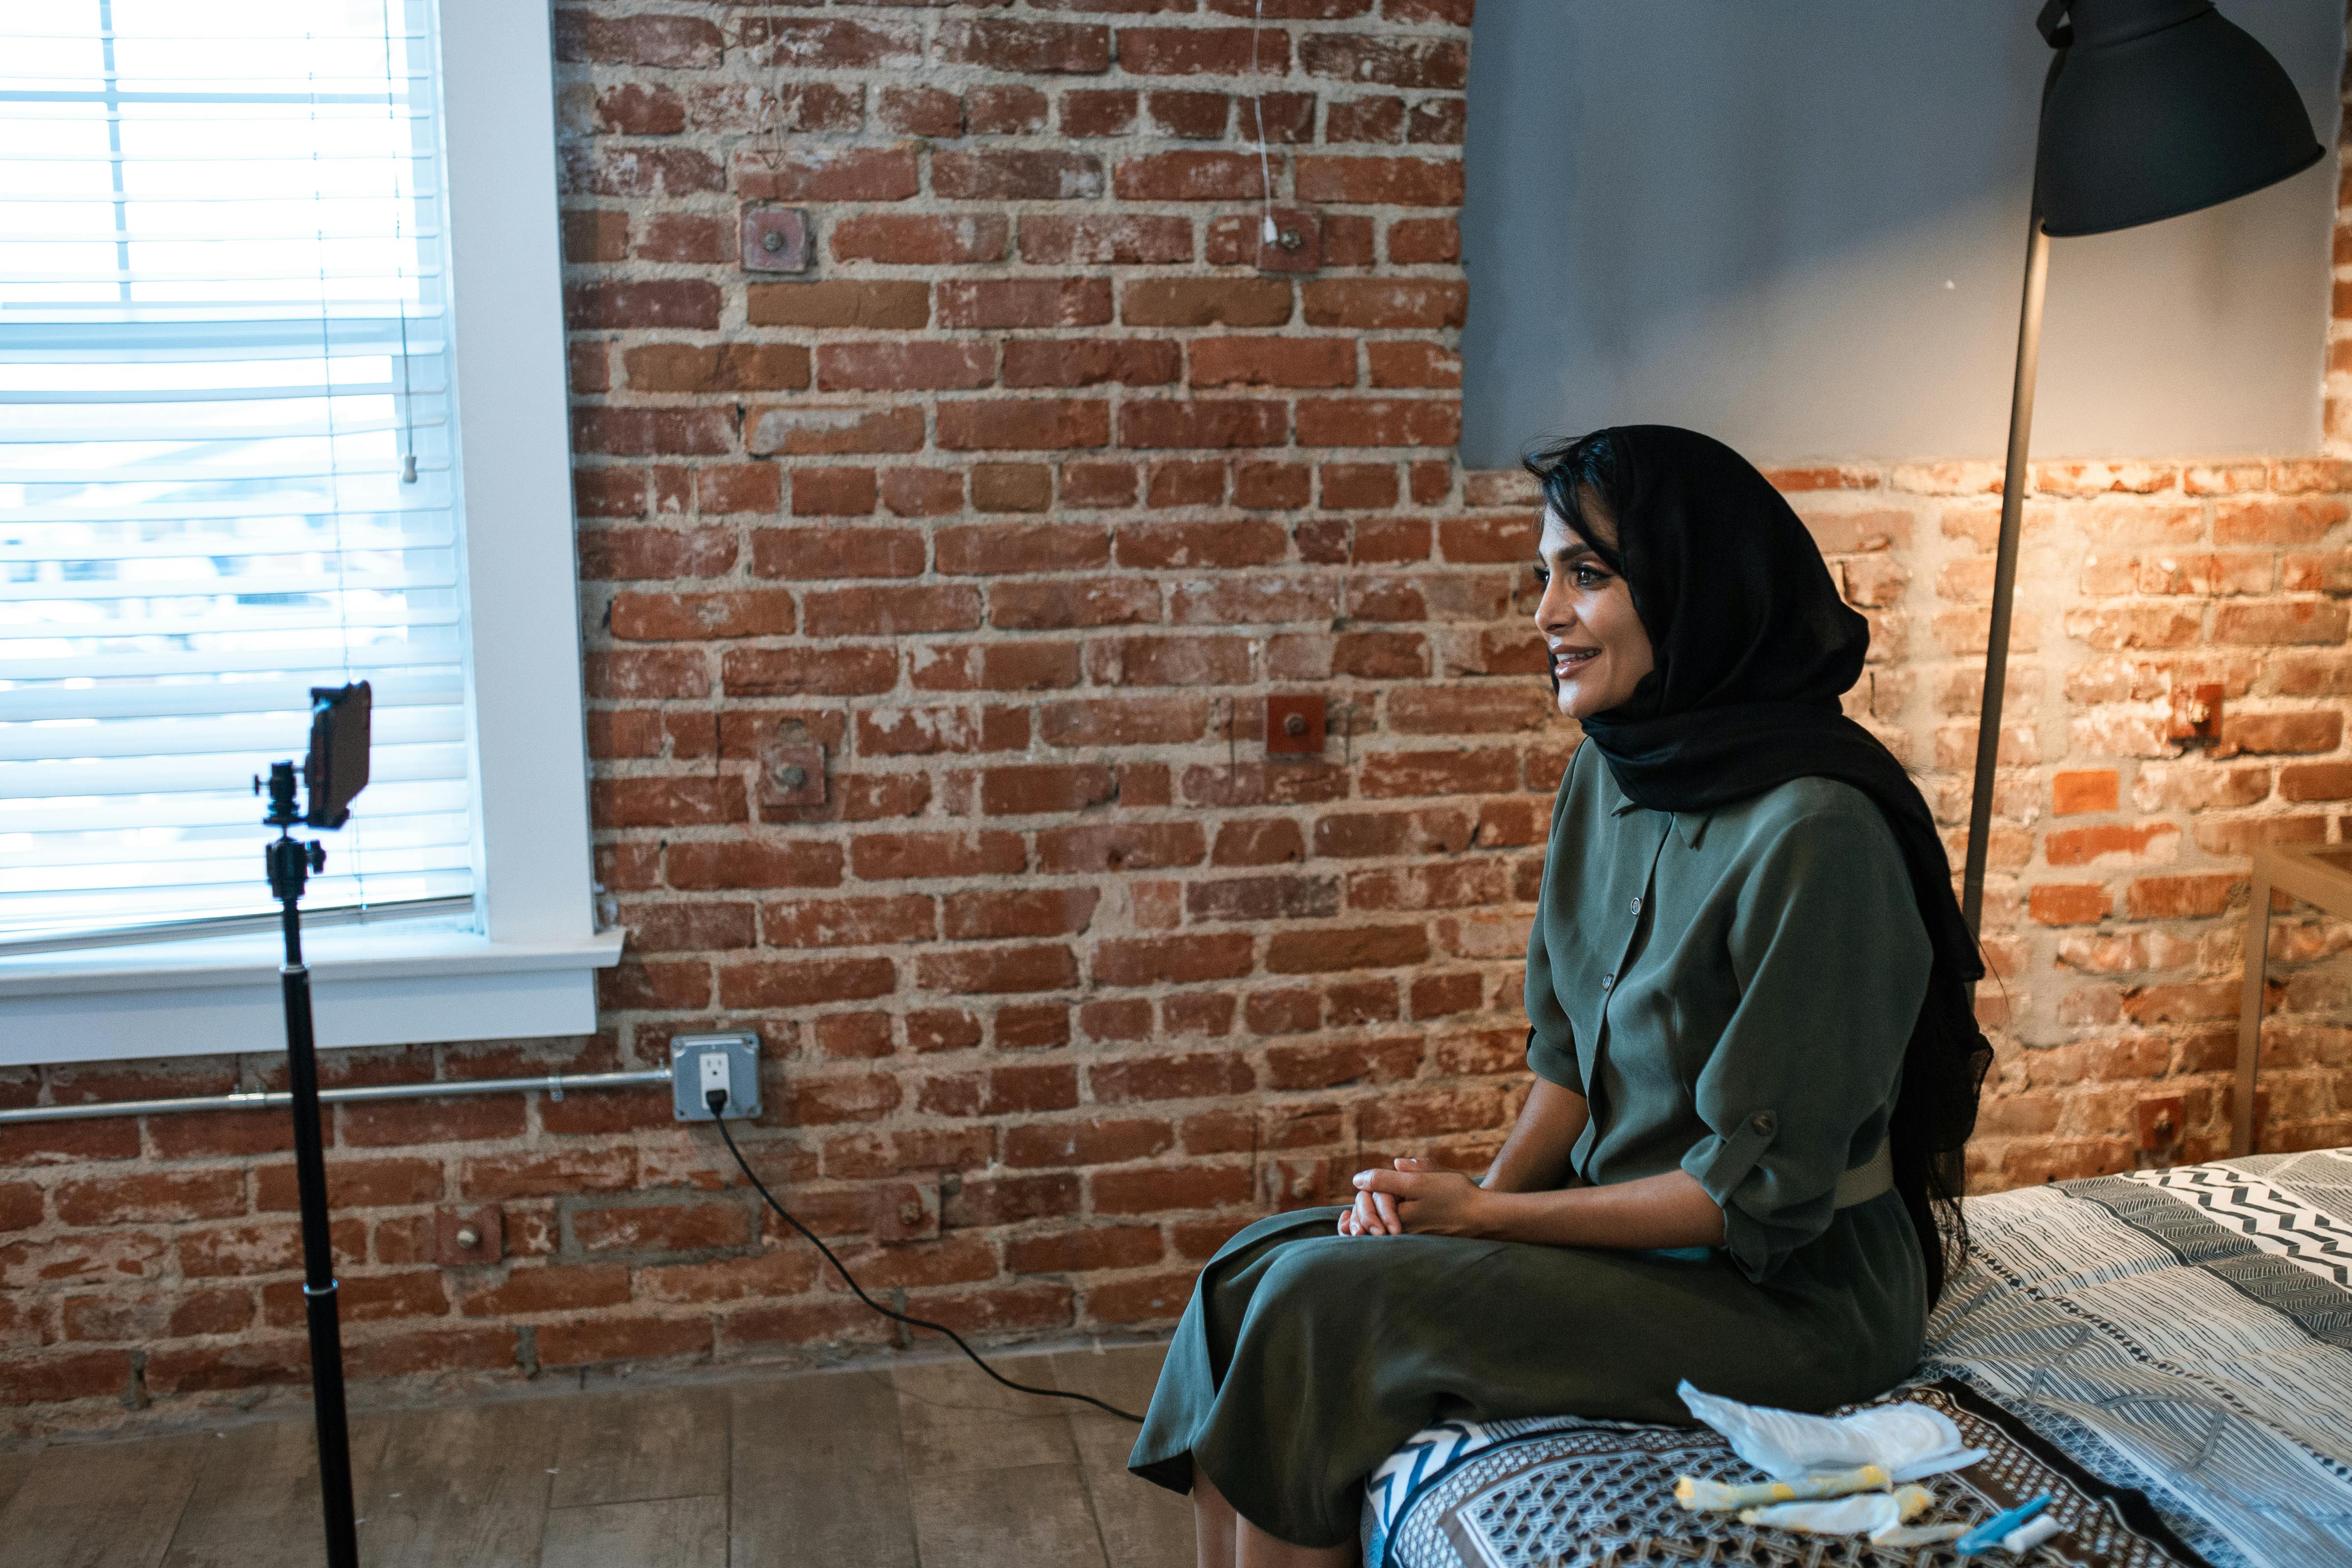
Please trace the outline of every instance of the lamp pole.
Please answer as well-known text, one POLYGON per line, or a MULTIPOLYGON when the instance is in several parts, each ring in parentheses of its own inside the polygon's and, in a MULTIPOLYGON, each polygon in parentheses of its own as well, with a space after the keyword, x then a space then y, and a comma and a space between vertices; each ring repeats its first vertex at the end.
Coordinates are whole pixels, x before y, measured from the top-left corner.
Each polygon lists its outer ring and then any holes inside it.
POLYGON ((2030 209, 2029 234, 1988 638, 1986 668, 1980 707, 1961 901, 1962 917, 1972 937, 1980 935, 1983 891, 2000 730, 2024 489, 2028 480, 2028 458, 2050 239, 2042 226, 2038 191, 2030 209))

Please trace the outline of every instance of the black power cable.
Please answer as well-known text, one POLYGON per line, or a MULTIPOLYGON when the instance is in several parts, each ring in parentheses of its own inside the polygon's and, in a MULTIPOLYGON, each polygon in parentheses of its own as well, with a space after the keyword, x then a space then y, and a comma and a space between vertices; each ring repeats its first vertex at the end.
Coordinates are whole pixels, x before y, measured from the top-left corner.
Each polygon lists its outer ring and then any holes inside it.
POLYGON ((714 1089, 706 1094, 719 1132, 750 1182, 774 1212, 811 1242, 834 1268, 862 1303, 881 1315, 908 1325, 942 1334, 992 1379, 1003 1386, 1024 1394, 1081 1401, 1130 1423, 1141 1424, 1143 1418, 1092 1396, 1070 1391, 1037 1387, 1014 1382, 990 1366, 958 1333, 943 1325, 915 1318, 886 1307, 870 1298, 828 1247, 779 1203, 753 1171, 731 1136, 722 1113, 727 1099, 725 1091, 714 1089))

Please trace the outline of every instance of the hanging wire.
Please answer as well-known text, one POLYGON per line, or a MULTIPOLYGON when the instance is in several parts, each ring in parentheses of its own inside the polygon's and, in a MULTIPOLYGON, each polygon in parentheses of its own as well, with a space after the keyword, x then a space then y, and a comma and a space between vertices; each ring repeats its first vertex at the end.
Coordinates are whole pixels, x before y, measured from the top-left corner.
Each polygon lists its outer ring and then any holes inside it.
POLYGON ((1262 27, 1264 0, 1255 0, 1251 47, 1250 70, 1256 89, 1253 98, 1255 119, 1256 142, 1261 162, 1262 180, 1262 243, 1270 245, 1278 242, 1278 234, 1272 206, 1274 188, 1264 124, 1265 83, 1259 78, 1259 32, 1262 27))
MULTIPOLYGON (((402 158, 390 160, 392 184, 395 309, 398 319, 402 390, 400 395, 401 454, 400 484, 412 485, 418 481, 414 416, 412 368, 406 327, 404 215, 400 188, 402 158)), ((386 125, 392 138, 397 140, 399 121, 394 105, 394 78, 392 57, 392 6, 405 0, 383 0, 383 52, 385 80, 386 125)), ((404 27, 404 43, 408 37, 404 27)))

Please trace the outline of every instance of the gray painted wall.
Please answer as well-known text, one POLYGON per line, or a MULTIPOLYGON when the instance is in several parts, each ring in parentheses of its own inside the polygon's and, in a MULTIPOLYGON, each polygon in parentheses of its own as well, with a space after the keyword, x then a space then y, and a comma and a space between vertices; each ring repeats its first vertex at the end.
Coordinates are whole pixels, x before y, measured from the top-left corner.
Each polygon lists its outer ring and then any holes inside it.
MULTIPOLYGON (((1510 467, 1531 442, 1609 424, 1660 420, 1706 429, 1759 458, 1999 457, 2006 430, 2039 89, 2050 55, 2032 26, 2032 0, 1479 0, 1471 64, 1464 255, 1472 288, 1466 332, 1464 459, 1473 467, 1510 467)), ((2053 241, 2033 452, 2039 457, 2305 452, 2317 445, 2336 162, 2333 157, 2289 181, 2219 208, 2121 234, 2053 241)), ((2296 80, 2323 145, 2334 146, 2344 39, 2340 0, 2222 0, 2222 12, 2272 49, 2296 80)))

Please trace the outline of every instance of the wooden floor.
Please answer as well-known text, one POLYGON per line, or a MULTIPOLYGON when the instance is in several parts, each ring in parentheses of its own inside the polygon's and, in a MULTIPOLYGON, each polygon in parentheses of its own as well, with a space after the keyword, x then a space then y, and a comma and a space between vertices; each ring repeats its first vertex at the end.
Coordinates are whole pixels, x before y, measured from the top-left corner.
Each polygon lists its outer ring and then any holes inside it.
MULTIPOLYGON (((1129 1476, 1124 1467, 1135 1427, 1081 1405, 1006 1392, 964 1362, 619 1392, 577 1393, 462 1406, 361 1415, 352 1424, 362 1563, 379 1568, 1192 1568, 1193 1554, 1190 1503, 1129 1476)), ((60 1445, 0 1458, 0 1564, 19 1568, 317 1568, 321 1553, 311 1426, 300 1419, 114 1443, 60 1445)), ((1003 1357, 997 1364, 1018 1381, 1082 1391, 1138 1412, 1149 1397, 1161 1346, 1003 1357)))

